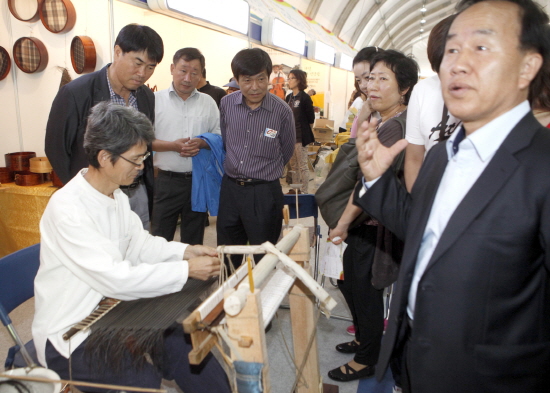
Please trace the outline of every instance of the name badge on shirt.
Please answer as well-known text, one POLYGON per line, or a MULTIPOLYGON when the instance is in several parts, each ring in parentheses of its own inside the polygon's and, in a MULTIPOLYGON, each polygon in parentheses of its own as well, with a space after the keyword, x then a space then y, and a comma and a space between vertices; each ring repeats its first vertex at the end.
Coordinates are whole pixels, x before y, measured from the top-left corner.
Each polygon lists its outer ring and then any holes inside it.
POLYGON ((264 136, 267 137, 272 138, 276 138, 278 131, 272 129, 266 128, 264 132, 264 136))

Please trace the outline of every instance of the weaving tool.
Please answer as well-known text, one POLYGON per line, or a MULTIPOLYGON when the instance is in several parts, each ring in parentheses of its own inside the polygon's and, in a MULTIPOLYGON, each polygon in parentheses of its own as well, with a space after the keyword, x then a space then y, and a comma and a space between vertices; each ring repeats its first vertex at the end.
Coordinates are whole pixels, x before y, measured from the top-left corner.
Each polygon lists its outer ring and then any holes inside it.
POLYGON ((130 350, 136 368, 146 362, 145 354, 149 355, 154 364, 158 364, 161 357, 165 331, 179 323, 205 298, 209 295, 212 286, 217 284, 216 278, 205 281, 189 279, 181 291, 167 295, 151 298, 146 298, 130 301, 120 301, 112 298, 105 304, 100 304, 96 310, 83 320, 72 327, 64 336, 66 340, 78 332, 90 329, 90 334, 87 340, 86 349, 87 356, 99 370, 111 369, 117 371, 120 364, 120 359, 130 350))
MULTIPOLYGON (((214 331, 224 339, 231 350, 231 358, 233 363, 248 363, 252 366, 262 365, 258 368, 264 392, 270 392, 268 361, 264 329, 271 320, 285 295, 290 291, 291 314, 295 361, 299 369, 296 379, 303 382, 296 385, 296 393, 319 393, 324 390, 320 374, 314 320, 316 297, 328 316, 336 303, 320 285, 300 266, 292 258, 306 262, 309 258, 309 230, 298 224, 284 236, 276 246, 268 242, 260 246, 266 254, 253 270, 255 290, 251 292, 246 275, 247 268, 246 264, 241 265, 228 281, 207 299, 183 322, 185 331, 191 334, 194 349, 189 354, 190 364, 198 364, 218 341, 214 331), (219 299, 223 295, 225 299, 219 299)), ((258 246, 225 246, 224 251, 229 254, 237 250, 244 254, 260 252, 258 246)), ((241 383, 238 376, 237 387, 241 383)))

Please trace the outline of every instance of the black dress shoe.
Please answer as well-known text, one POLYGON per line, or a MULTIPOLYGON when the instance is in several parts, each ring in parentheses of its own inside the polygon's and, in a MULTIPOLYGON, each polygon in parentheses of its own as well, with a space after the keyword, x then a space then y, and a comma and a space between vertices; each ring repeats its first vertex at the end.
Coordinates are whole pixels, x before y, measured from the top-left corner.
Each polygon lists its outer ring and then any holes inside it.
POLYGON ((366 378, 374 376, 375 370, 375 366, 367 366, 359 371, 357 371, 347 364, 347 363, 342 366, 345 368, 345 373, 341 371, 340 367, 339 367, 328 372, 328 375, 331 379, 342 382, 346 382, 351 381, 362 378, 366 378))
POLYGON ((356 353, 359 347, 359 343, 358 343, 354 340, 350 341, 352 342, 348 342, 339 344, 335 347, 338 352, 350 354, 352 353, 356 353))

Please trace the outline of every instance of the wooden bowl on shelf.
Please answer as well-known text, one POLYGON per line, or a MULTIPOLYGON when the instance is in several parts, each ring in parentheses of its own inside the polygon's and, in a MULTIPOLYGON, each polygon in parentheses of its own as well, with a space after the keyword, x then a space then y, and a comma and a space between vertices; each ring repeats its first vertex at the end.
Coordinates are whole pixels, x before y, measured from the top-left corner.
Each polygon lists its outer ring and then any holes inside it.
POLYGON ((5 154, 5 159, 6 165, 10 170, 15 172, 22 171, 30 171, 30 159, 37 156, 35 152, 15 152, 13 153, 9 153, 5 154))

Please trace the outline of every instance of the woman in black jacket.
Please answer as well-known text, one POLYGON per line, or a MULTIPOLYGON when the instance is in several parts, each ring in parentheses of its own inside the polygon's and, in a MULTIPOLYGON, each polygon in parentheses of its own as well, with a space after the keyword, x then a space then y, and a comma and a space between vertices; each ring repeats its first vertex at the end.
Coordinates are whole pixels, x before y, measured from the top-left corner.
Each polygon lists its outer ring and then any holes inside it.
POLYGON ((294 171, 292 182, 295 184, 301 184, 300 192, 304 194, 308 193, 309 174, 308 163, 308 152, 307 145, 314 142, 314 136, 312 130, 313 123, 315 118, 312 100, 308 94, 304 91, 307 87, 307 73, 301 70, 294 69, 289 72, 288 81, 288 85, 292 93, 286 96, 286 101, 292 109, 294 115, 296 131, 296 143, 294 153, 290 161, 291 170, 294 171))

